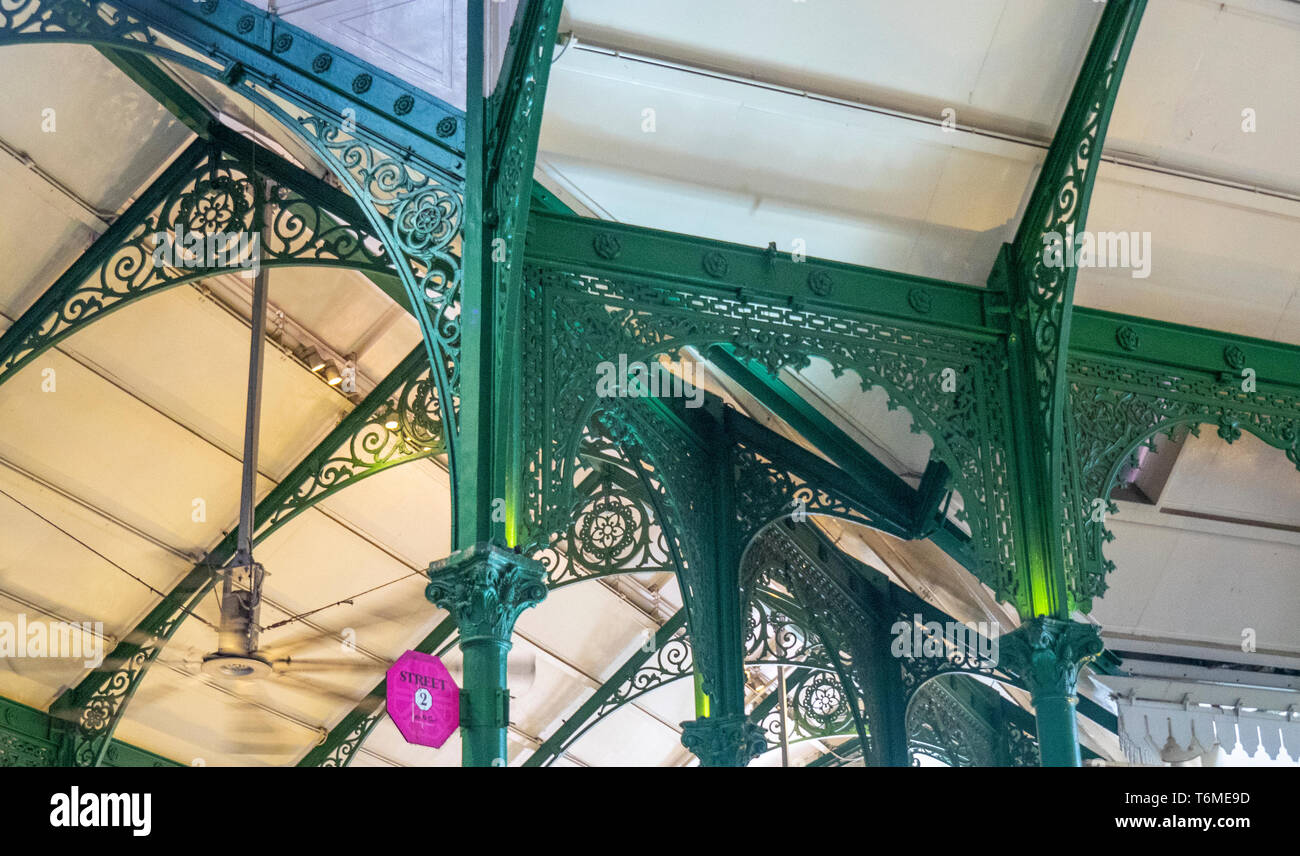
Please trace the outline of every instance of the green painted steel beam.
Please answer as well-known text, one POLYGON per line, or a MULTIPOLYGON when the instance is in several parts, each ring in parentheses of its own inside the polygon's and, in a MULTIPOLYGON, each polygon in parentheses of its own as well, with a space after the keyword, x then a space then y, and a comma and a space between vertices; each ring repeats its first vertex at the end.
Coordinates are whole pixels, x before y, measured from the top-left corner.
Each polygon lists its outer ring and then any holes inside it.
POLYGON ((356 125, 395 151, 407 151, 448 172, 461 174, 466 138, 460 112, 435 97, 301 29, 242 0, 115 0, 115 4, 154 28, 229 67, 238 65, 243 74, 299 103, 314 104, 340 118, 347 109, 354 111, 356 125))
POLYGON ((828 457, 856 483, 862 500, 877 508, 896 508, 911 520, 906 530, 909 537, 923 537, 944 529, 946 537, 939 539, 940 547, 952 549, 956 559, 971 568, 973 560, 963 547, 968 538, 950 521, 937 519, 940 504, 947 491, 949 480, 946 466, 934 461, 928 466, 920 488, 915 489, 863 448, 822 413, 755 361, 738 359, 730 346, 713 346, 706 355, 714 365, 828 457))
POLYGON ((886 495, 879 482, 860 483, 853 475, 732 409, 725 409, 723 413, 726 436, 732 441, 750 445, 759 450, 779 467, 799 475, 817 488, 841 496, 872 520, 875 527, 899 538, 909 538, 917 506, 917 492, 903 482, 906 492, 893 496, 886 495))
POLYGON ((1300 387, 1300 346, 1276 342, 1218 331, 1091 309, 1075 308, 1070 341, 1070 355, 1100 356, 1132 367, 1163 368, 1175 372, 1229 373, 1240 379, 1240 372, 1227 361, 1225 354, 1232 348, 1238 348, 1245 360, 1244 365, 1254 369, 1258 380, 1293 387, 1300 387))
POLYGON ((795 306, 840 315, 867 315, 904 321, 920 330, 929 327, 963 331, 972 337, 989 341, 1005 332, 1005 318, 985 311, 986 289, 884 270, 810 258, 796 263, 788 254, 680 234, 538 210, 530 219, 527 254, 530 259, 616 277, 652 276, 656 282, 677 282, 705 293, 712 292, 778 306, 795 306))
MULTIPOLYGON (((732 295, 740 292, 786 306, 792 298, 801 305, 817 307, 818 301, 800 295, 801 285, 797 265, 806 265, 804 271, 816 270, 822 261, 784 262, 794 268, 779 266, 775 274, 766 270, 767 252, 758 249, 569 215, 551 209, 538 197, 531 222, 527 255, 540 261, 574 264, 579 269, 631 277, 667 278, 732 295), (751 277, 741 276, 733 264, 722 282, 705 274, 697 260, 705 250, 718 247, 735 251, 747 259, 751 277), (612 261, 595 254, 593 241, 603 232, 619 238, 619 251, 612 261), (765 284, 774 275, 782 282, 775 286, 765 284)), ((1177 371, 1223 372, 1229 370, 1222 354, 1227 346, 1240 346, 1260 380, 1300 387, 1300 346, 1082 307, 1074 307, 1068 352, 1103 356, 1135 366, 1159 365, 1177 371), (1135 349, 1123 348, 1116 337, 1125 326, 1137 333, 1135 349)), ((985 289, 931 280, 961 296, 955 300, 958 313, 987 333, 1000 334, 1007 309, 995 307, 998 298, 985 289), (981 325, 981 305, 986 298, 991 305, 987 316, 993 322, 981 325)), ((906 283, 908 275, 828 261, 832 268, 848 268, 865 286, 849 297, 825 301, 834 309, 887 315, 886 307, 873 301, 874 277, 906 283)), ((926 319, 909 308, 898 315, 925 324, 926 319)))
POLYGON ((761 404, 810 442, 856 482, 859 489, 883 506, 896 506, 912 512, 916 503, 916 492, 900 477, 870 454, 813 406, 755 361, 737 358, 731 346, 713 346, 706 354, 707 358, 729 378, 738 384, 761 404))

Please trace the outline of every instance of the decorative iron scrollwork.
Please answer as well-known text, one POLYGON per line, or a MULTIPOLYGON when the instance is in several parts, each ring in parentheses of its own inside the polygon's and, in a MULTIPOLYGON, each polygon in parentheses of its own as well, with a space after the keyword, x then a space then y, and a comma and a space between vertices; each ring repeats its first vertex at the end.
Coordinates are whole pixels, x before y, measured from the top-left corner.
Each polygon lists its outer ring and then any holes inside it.
POLYGON ((1239 384, 1223 384, 1216 374, 1192 372, 1176 373, 1154 366, 1149 368, 1099 359, 1072 358, 1068 365, 1070 405, 1068 425, 1072 441, 1066 446, 1064 499, 1067 573, 1072 608, 1087 612, 1106 589, 1105 576, 1114 567, 1103 555, 1103 545, 1113 538, 1102 519, 1090 513, 1093 499, 1108 500, 1123 467, 1142 446, 1162 435, 1178 441, 1204 424, 1215 425, 1219 436, 1231 443, 1245 431, 1285 453, 1287 459, 1300 469, 1300 396, 1260 382, 1256 390, 1248 392, 1239 384))

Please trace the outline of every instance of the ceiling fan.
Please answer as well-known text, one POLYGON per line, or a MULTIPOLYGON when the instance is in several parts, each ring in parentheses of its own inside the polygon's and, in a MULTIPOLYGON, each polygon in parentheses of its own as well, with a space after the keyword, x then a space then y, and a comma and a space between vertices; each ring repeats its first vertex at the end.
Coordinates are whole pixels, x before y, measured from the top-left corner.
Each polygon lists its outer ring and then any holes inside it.
MULTIPOLYGON (((276 656, 281 652, 261 649, 259 619, 265 570, 253 557, 254 519, 262 387, 269 281, 267 265, 258 269, 254 284, 239 524, 236 554, 222 572, 217 650, 203 657, 199 670, 212 677, 240 681, 289 672, 328 671, 359 668, 381 672, 391 665, 376 661, 361 664, 354 660, 295 660, 290 655, 276 656)), ((524 650, 512 651, 507 663, 512 689, 517 696, 531 686, 535 673, 535 654, 530 645, 524 650)), ((264 225, 262 241, 268 240, 267 229, 264 225)), ((449 667, 458 662, 458 658, 450 657, 449 667)))
MULTIPOLYGON (((271 652, 260 650, 259 621, 265 570, 253 557, 257 470, 270 270, 263 264, 258 270, 254 281, 239 520, 236 552, 228 565, 221 569, 220 607, 217 650, 203 657, 201 672, 216 678, 237 680, 263 677, 291 667, 291 659, 278 660, 271 652)), ((259 206, 262 221, 270 222, 270 213, 259 206)), ((264 222, 261 237, 263 244, 270 238, 264 222)), ((335 668, 347 668, 352 665, 346 662, 329 664, 335 668)), ((271 199, 269 183, 264 185, 271 199)))

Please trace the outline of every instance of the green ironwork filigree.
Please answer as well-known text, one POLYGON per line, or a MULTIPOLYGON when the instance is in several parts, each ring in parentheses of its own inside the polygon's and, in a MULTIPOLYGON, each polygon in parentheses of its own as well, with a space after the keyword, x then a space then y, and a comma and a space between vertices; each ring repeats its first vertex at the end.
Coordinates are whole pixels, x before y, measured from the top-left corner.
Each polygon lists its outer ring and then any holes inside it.
POLYGON ((24 738, 16 734, 0 732, 0 768, 31 767, 51 766, 55 757, 54 750, 49 746, 34 740, 24 738))
POLYGON ((523 421, 525 530, 533 534, 555 530, 571 506, 572 476, 581 429, 601 402, 597 393, 597 365, 625 354, 630 363, 676 353, 683 347, 730 343, 739 355, 773 369, 806 367, 814 357, 828 361, 836 373, 855 372, 865 390, 879 385, 889 392, 891 407, 906 407, 913 417, 913 431, 926 431, 935 443, 935 456, 949 465, 965 504, 979 576, 1005 597, 1014 598, 1018 584, 1014 568, 1005 414, 1006 391, 999 349, 991 342, 918 328, 908 329, 862 317, 847 318, 788 306, 768 305, 676 283, 600 276, 569 268, 533 264, 525 269, 522 361, 537 368, 538 380, 524 386, 523 421), (958 379, 957 391, 945 391, 945 368, 958 379))
POLYGON ((935 681, 927 684, 909 704, 907 716, 907 731, 911 753, 930 755, 951 767, 974 766, 995 766, 998 762, 996 743, 1000 736, 993 727, 958 699, 943 682, 935 681))
POLYGON ((575 474, 578 484, 574 505, 562 534, 554 535, 545 547, 533 551, 532 555, 546 567, 549 587, 553 589, 576 582, 621 573, 639 573, 677 570, 646 476, 638 471, 611 439, 599 431, 588 431, 584 436, 581 455, 582 467, 575 474))
POLYGON ((835 517, 859 524, 872 525, 888 530, 889 526, 879 526, 875 516, 848 497, 835 485, 813 482, 787 464, 780 465, 759 451, 745 444, 738 444, 730 450, 734 474, 736 516, 734 539, 743 549, 767 524, 789 517, 811 515, 835 517))
POLYGON ((164 175, 161 186, 152 188, 71 268, 0 339, 0 383, 54 345, 89 324, 144 297, 184 283, 218 275, 252 275, 253 267, 334 266, 385 274, 392 272, 383 245, 370 233, 346 196, 325 200, 313 185, 316 181, 266 151, 259 156, 248 143, 236 144, 225 134, 209 142, 197 141, 164 175), (259 212, 266 197, 262 182, 269 182, 270 217, 263 230, 259 212))
MULTIPOLYGON (((326 166, 355 203, 405 289, 426 344, 438 400, 444 403, 446 424, 456 425, 460 263, 456 248, 463 218, 463 162, 448 163, 448 139, 420 137, 420 151, 394 144, 391 138, 412 139, 409 127, 363 100, 333 100, 328 104, 303 94, 298 86, 328 73, 346 53, 332 50, 328 63, 313 62, 312 72, 287 65, 298 85, 282 86, 276 56, 287 57, 284 48, 296 38, 311 39, 307 34, 296 35, 273 17, 244 15, 236 35, 206 28, 230 23, 224 10, 207 23, 193 17, 196 8, 187 2, 155 21, 126 2, 106 0, 8 0, 0 12, 0 44, 71 42, 132 50, 158 57, 219 81, 253 103, 300 138, 326 166), (248 42, 264 40, 270 51, 253 58, 248 51, 248 42), (227 41, 202 41, 199 33, 222 36, 227 41), (179 40, 191 53, 165 46, 179 40), (157 31, 167 31, 168 40, 161 39, 157 31), (383 127, 373 131, 366 122, 383 127)), ((363 96, 379 76, 384 78, 384 89, 397 84, 376 70, 355 75, 352 92, 363 96), (366 87, 355 85, 365 77, 366 87)), ((354 265, 375 249, 366 242, 342 242, 358 251, 348 260, 354 265)), ((311 217, 285 218, 287 247, 295 246, 296 226, 311 217)), ((445 434, 450 468, 455 478, 455 430, 445 434)), ((417 113, 425 111, 432 99, 421 94, 417 113)), ((348 57, 350 68, 361 63, 348 57)), ((360 230, 360 220, 348 224, 360 230)))
POLYGON ((995 678, 1015 686, 1020 686, 1019 679, 998 662, 984 657, 981 651, 994 650, 990 642, 972 630, 958 638, 945 638, 942 632, 937 634, 929 621, 916 622, 916 614, 900 611, 896 617, 896 622, 912 627, 921 640, 922 649, 913 655, 898 658, 905 704, 910 702, 932 679, 949 674, 967 674, 995 678), (938 656, 928 656, 923 653, 929 645, 943 652, 938 656))
POLYGON ((780 593, 800 611, 805 632, 816 636, 820 642, 813 664, 829 667, 845 703, 851 726, 864 745, 868 745, 868 724, 876 713, 872 710, 880 703, 873 691, 871 661, 885 653, 872 650, 867 629, 874 621, 851 597, 828 579, 824 571, 813 562, 789 536, 782 525, 771 525, 751 543, 744 557, 742 583, 748 591, 770 588, 780 593))
POLYGON ((1206 424, 1214 426, 1228 443, 1245 431, 1285 453, 1288 460, 1300 469, 1300 394, 1263 382, 1247 393, 1238 375, 1221 376, 1202 372, 1175 372, 1156 366, 1077 358, 1069 362, 1071 440, 1066 465, 1067 562, 1071 565, 1071 592, 1073 608, 1090 612, 1093 600, 1106 590, 1106 576, 1115 566, 1103 556, 1103 546, 1114 537, 1105 526, 1105 514, 1097 514, 1095 500, 1101 499, 1107 512, 1117 510, 1109 501, 1125 463, 1131 462, 1136 451, 1159 435, 1178 439, 1206 424))
POLYGON ((809 740, 820 740, 834 737, 857 736, 850 694, 846 692, 837 674, 832 671, 799 670, 786 685, 785 712, 783 717, 779 698, 774 698, 757 708, 750 718, 762 729, 770 749, 777 747, 782 743, 783 722, 788 726, 787 745, 809 740))

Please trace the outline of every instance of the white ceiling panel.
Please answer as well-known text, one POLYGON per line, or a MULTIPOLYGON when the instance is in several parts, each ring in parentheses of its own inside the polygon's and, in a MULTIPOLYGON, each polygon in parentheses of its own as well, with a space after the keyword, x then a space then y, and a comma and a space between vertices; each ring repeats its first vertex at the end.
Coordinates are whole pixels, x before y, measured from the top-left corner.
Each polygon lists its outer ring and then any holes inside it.
POLYGON ((67 45, 15 46, 0 51, 0 74, 6 82, 5 110, 0 111, 0 138, 7 147, 27 154, 38 165, 97 210, 117 212, 153 173, 192 136, 183 125, 93 48, 67 45), (54 110, 53 132, 43 122, 46 110, 54 110))

